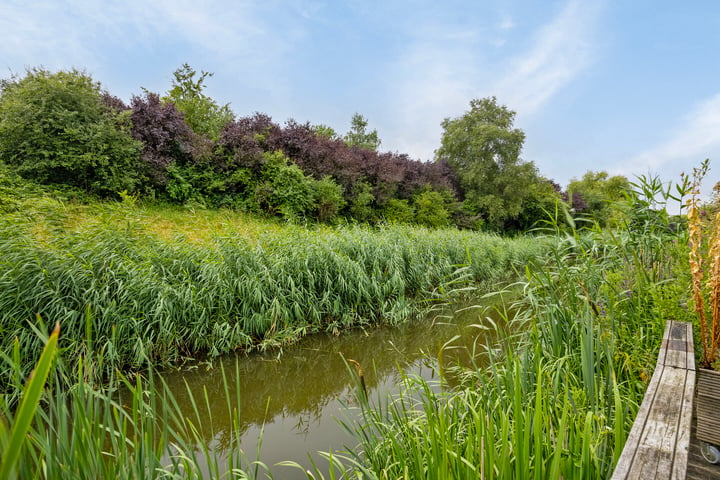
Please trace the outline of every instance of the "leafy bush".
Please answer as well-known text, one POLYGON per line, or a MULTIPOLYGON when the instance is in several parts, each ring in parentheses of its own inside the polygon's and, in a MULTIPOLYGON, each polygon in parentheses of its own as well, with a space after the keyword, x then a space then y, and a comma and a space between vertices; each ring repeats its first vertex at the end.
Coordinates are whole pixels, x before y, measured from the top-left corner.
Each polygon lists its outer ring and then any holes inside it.
POLYGON ((100 195, 107 196, 119 191, 135 189, 138 183, 137 164, 141 144, 130 136, 130 123, 129 114, 105 106, 100 85, 86 73, 75 70, 54 73, 37 68, 27 71, 26 77, 3 80, 0 101, 0 160, 15 167, 19 174, 40 183, 72 185, 100 195))
POLYGON ((390 223, 404 223, 408 224, 413 222, 415 215, 415 210, 406 199, 390 199, 383 209, 383 215, 386 221, 390 223))
POLYGON ((169 179, 167 169, 172 164, 184 165, 191 160, 192 152, 192 144, 196 137, 185 121, 183 115, 172 103, 162 102, 157 94, 146 91, 143 96, 133 96, 131 102, 132 137, 142 142, 141 171, 146 177, 146 188, 162 191, 167 184, 169 179))
POLYGON ((324 176, 320 181, 315 181, 312 185, 314 192, 314 199, 318 221, 326 223, 331 221, 345 205, 345 201, 343 197, 343 188, 336 183, 330 176, 324 176))
POLYGON ((266 212, 272 214, 279 214, 287 220, 296 220, 303 217, 312 210, 314 203, 313 185, 312 179, 306 176, 298 166, 290 162, 282 152, 264 153, 263 157, 265 162, 255 193, 257 205, 266 212))
POLYGON ((449 225, 449 214, 445 206, 445 202, 443 197, 439 192, 433 191, 425 191, 416 197, 414 203, 416 214, 415 219, 418 224, 430 227, 442 227, 449 225))
POLYGON ((356 220, 360 222, 367 222, 373 219, 373 215, 374 211, 373 204, 375 197, 372 192, 372 187, 366 182, 361 182, 355 186, 354 191, 355 194, 350 203, 350 215, 356 220))

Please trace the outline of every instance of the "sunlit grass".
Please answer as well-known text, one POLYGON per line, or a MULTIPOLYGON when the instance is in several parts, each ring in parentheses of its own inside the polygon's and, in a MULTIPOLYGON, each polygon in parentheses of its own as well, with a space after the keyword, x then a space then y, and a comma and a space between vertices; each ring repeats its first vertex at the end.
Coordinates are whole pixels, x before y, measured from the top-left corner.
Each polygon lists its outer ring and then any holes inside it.
POLYGON ((319 455, 332 463, 332 475, 319 468, 307 473, 307 478, 413 479, 418 478, 447 479, 470 478, 499 479, 609 479, 621 452, 650 377, 667 319, 693 320, 686 306, 690 277, 685 259, 687 231, 674 232, 661 224, 637 223, 624 230, 583 234, 558 232, 548 254, 555 260, 527 271, 520 297, 511 309, 515 317, 506 319, 513 328, 496 330, 497 343, 488 345, 476 367, 460 369, 461 384, 454 388, 439 388, 419 378, 407 378, 397 396, 362 403, 362 420, 342 424, 360 443, 358 448, 319 455))
POLYGON ((21 361, 27 371, 43 346, 35 333, 37 317, 60 322, 64 333, 64 357, 69 364, 82 355, 90 366, 95 356, 104 357, 103 367, 91 371, 98 381, 109 376, 115 369, 130 370, 143 369, 147 361, 159 366, 181 363, 188 359, 223 354, 243 349, 280 347, 314 331, 338 333, 358 325, 385 323, 395 324, 412 319, 435 300, 466 286, 488 285, 508 279, 530 259, 543 255, 544 244, 531 238, 504 239, 495 235, 453 230, 434 230, 407 226, 367 227, 359 226, 323 227, 280 224, 229 211, 208 211, 177 207, 136 205, 132 199, 121 202, 84 205, 45 198, 31 208, 15 211, 0 218, 0 327, 5 334, 0 339, 0 347, 8 349, 13 338, 18 337, 21 361))

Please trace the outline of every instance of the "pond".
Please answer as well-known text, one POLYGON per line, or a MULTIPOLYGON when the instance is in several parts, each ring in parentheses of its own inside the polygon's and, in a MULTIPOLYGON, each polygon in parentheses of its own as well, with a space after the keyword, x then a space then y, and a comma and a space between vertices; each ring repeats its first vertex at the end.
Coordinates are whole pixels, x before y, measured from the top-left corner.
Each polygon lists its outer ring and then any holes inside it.
POLYGON ((190 369, 162 374, 183 411, 193 412, 192 418, 196 418, 188 388, 196 399, 206 390, 209 406, 198 405, 201 434, 220 456, 227 450, 232 429, 237 428, 242 436, 241 446, 249 461, 258 459, 268 466, 276 479, 307 479, 302 471, 285 466, 276 466, 278 462, 291 460, 309 467, 308 453, 312 454, 319 465, 327 465, 315 452, 353 448, 355 441, 338 423, 337 419, 352 419, 358 410, 346 408, 355 404, 353 369, 349 369, 346 359, 356 360, 362 367, 370 399, 397 393, 403 375, 417 375, 429 380, 438 380, 438 353, 444 345, 448 346, 441 357, 444 365, 469 364, 474 351, 484 351, 484 345, 492 340, 493 330, 481 327, 497 320, 497 312, 487 307, 456 309, 451 315, 429 315, 423 319, 395 327, 377 327, 347 331, 338 336, 320 334, 307 337, 296 344, 277 352, 226 357, 210 363, 201 363, 190 369), (239 391, 241 411, 236 428, 228 412, 222 372, 227 378, 230 392, 239 391))

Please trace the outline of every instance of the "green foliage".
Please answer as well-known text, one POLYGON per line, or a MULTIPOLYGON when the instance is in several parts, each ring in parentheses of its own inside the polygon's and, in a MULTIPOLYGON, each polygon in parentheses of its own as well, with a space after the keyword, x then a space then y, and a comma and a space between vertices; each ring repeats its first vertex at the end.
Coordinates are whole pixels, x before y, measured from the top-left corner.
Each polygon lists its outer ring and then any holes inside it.
POLYGON ((324 176, 321 180, 312 182, 312 187, 314 195, 314 201, 316 208, 318 221, 326 223, 331 222, 338 214, 341 209, 345 206, 344 193, 342 186, 338 185, 330 176, 324 176))
POLYGON ((0 478, 6 479, 10 478, 21 456, 21 452, 28 442, 29 437, 28 433, 39 406, 42 392, 51 369, 56 351, 60 327, 58 322, 49 338, 31 375, 24 390, 21 402, 14 416, 11 429, 8 434, 2 419, 3 413, 0 409, 0 448, 2 452, 0 464, 0 478))
MULTIPOLYGON (((667 318, 689 319, 686 303, 690 281, 684 257, 687 253, 684 232, 655 229, 656 239, 639 246, 634 239, 638 232, 619 228, 610 234, 599 230, 582 233, 573 230, 550 237, 550 258, 529 267, 522 288, 522 299, 499 307, 505 322, 484 321, 477 327, 495 332, 497 341, 473 351, 476 367, 455 369, 461 383, 451 387, 440 369, 440 386, 412 377, 405 377, 400 393, 392 399, 379 398, 375 403, 359 398, 363 418, 356 423, 343 423, 361 446, 331 455, 339 478, 468 478, 513 479, 608 478, 613 472, 651 375, 667 318)), ((639 193, 653 191, 652 182, 641 178, 639 193)), ((554 232, 560 232, 563 226, 556 224, 554 232)), ((443 347, 458 348, 450 342, 443 347)))
POLYGON ((368 122, 366 118, 359 113, 355 113, 352 117, 351 122, 351 129, 343 138, 347 145, 375 151, 379 148, 381 141, 378 136, 377 130, 372 130, 371 132, 367 132, 367 128, 368 122))
POLYGON ((122 190, 134 191, 137 183, 137 165, 141 145, 130 136, 129 113, 106 108, 101 101, 102 89, 88 74, 76 70, 53 72, 37 68, 27 71, 26 76, 3 81, 0 99, 0 161, 13 166, 20 175, 40 183, 71 185, 106 197, 122 190))
POLYGON ((170 199, 179 203, 185 203, 189 201, 194 197, 195 189, 190 180, 190 171, 184 169, 173 164, 172 164, 166 168, 167 178, 166 193, 170 199))
POLYGON ((340 138, 336 131, 331 127, 323 124, 313 126, 314 131, 319 137, 330 140, 335 140, 340 138))
POLYGON ((557 217, 565 207, 560 193, 550 181, 540 181, 529 186, 529 189, 523 201, 520 213, 514 222, 510 225, 510 229, 516 231, 528 231, 541 226, 548 222, 559 221, 557 217))
POLYGON ((386 221, 392 224, 399 223, 409 224, 414 222, 415 216, 415 210, 406 199, 399 199, 393 198, 388 201, 382 211, 382 213, 386 221))
POLYGON ((421 225, 435 228, 448 226, 449 222, 449 214, 445 206, 443 196, 438 192, 429 190, 417 195, 414 200, 415 218, 416 222, 421 225))
POLYGON ((312 210, 315 204, 315 197, 313 189, 313 180, 305 175, 299 167, 288 160, 282 152, 277 151, 271 153, 267 152, 263 154, 264 163, 255 192, 255 202, 265 212, 274 215, 280 214, 285 220, 296 221, 302 218, 312 210))
POLYGON ((354 194, 350 203, 350 213, 351 217, 359 222, 368 222, 374 219, 374 210, 373 205, 375 201, 372 186, 366 182, 360 182, 354 186, 353 191, 354 194))
POLYGON ((174 77, 171 89, 163 100, 174 103, 175 107, 185 115, 185 120, 194 132, 207 137, 217 141, 224 126, 235 118, 228 104, 220 106, 216 101, 204 94, 205 86, 204 81, 214 74, 202 70, 196 80, 197 71, 185 63, 173 73, 174 77))
POLYGON ((586 205, 586 209, 579 213, 587 215, 602 227, 616 224, 619 219, 615 214, 619 211, 613 206, 618 202, 624 201, 626 195, 631 189, 631 185, 626 177, 619 175, 610 177, 606 171, 587 171, 580 180, 572 179, 567 187, 568 195, 579 193, 586 205))
POLYGON ((534 163, 522 161, 520 155, 525 137, 524 131, 512 127, 516 113, 504 106, 498 105, 495 97, 470 101, 470 110, 460 117, 452 119, 446 118, 442 123, 443 131, 441 146, 436 153, 437 159, 445 159, 456 172, 465 196, 465 210, 470 214, 478 215, 490 229, 503 230, 521 214, 525 199, 534 184, 541 182, 534 163))

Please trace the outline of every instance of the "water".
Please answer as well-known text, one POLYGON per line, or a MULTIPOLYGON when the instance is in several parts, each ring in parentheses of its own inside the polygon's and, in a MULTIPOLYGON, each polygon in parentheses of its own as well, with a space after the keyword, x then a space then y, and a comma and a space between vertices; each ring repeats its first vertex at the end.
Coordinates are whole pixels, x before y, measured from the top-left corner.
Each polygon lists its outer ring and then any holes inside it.
POLYGON ((239 385, 241 409, 238 428, 244 453, 250 461, 258 459, 270 467, 275 479, 307 479, 302 471, 285 466, 276 466, 278 462, 292 460, 309 468, 308 452, 321 465, 327 465, 315 452, 353 449, 356 441, 338 425, 337 419, 353 419, 357 411, 351 408, 355 403, 353 374, 344 359, 353 359, 361 364, 370 399, 396 393, 403 374, 416 374, 430 381, 438 380, 437 354, 446 343, 452 340, 442 356, 443 364, 469 364, 475 350, 482 350, 490 331, 476 327, 488 323, 489 309, 470 309, 447 318, 432 317, 397 327, 375 327, 371 329, 346 332, 339 336, 316 335, 305 338, 296 345, 284 348, 280 356, 277 352, 224 358, 209 364, 197 364, 193 369, 162 374, 184 412, 194 412, 187 390, 188 386, 197 400, 205 388, 211 408, 200 407, 201 435, 222 456, 226 451, 233 423, 229 417, 222 373, 228 377, 231 392, 239 385))

